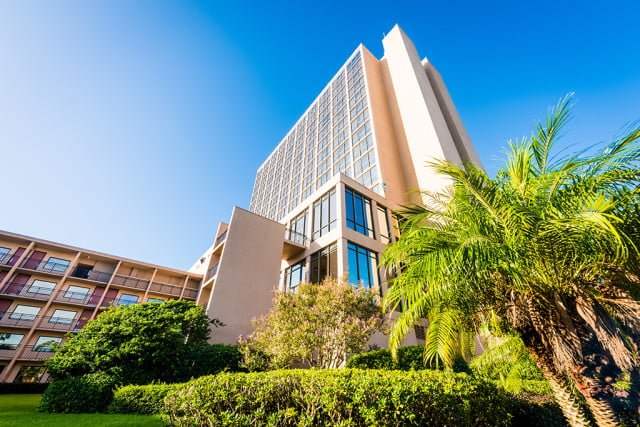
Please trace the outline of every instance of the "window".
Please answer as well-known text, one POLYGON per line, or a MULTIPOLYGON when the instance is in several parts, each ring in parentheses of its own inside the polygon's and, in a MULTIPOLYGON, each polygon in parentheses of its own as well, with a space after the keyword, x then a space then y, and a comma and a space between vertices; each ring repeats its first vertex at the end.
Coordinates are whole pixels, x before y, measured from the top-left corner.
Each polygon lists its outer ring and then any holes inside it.
POLYGON ((306 232, 306 217, 307 213, 306 210, 301 214, 299 215, 290 222, 288 240, 304 245, 306 240, 305 234, 306 232))
POLYGON ((0 260, 11 252, 12 251, 8 248, 4 247, 0 247, 0 260))
POLYGON ((335 244, 330 245, 311 255, 310 260, 310 282, 315 283, 319 283, 328 276, 336 278, 337 276, 337 245, 335 244))
POLYGON ((378 282, 377 277, 378 268, 377 265, 377 254, 374 252, 353 243, 349 241, 348 246, 349 276, 349 282, 354 285, 361 285, 370 289, 376 286, 378 282))
POLYGON ((22 366, 15 379, 13 383, 39 383, 44 381, 46 372, 46 367, 41 365, 33 365, 31 366, 22 366))
POLYGON ((68 287, 63 296, 68 299, 73 300, 81 301, 85 299, 89 295, 90 289, 88 288, 76 286, 68 286, 68 287))
POLYGON ((284 277, 285 281, 285 290, 295 290, 300 283, 304 281, 305 262, 304 260, 292 266, 285 269, 285 273, 284 277))
POLYGON ((12 333, 0 332, 0 349, 5 350, 15 350, 18 346, 22 340, 24 336, 23 334, 16 334, 12 333))
POLYGON ((315 240, 319 237, 329 232, 334 228, 336 220, 336 193, 335 189, 333 189, 325 194, 313 204, 313 227, 312 240, 315 240))
POLYGON ((52 352, 54 347, 62 341, 62 337, 40 336, 37 340, 33 347, 33 351, 42 352, 52 352))
POLYGON ((371 210, 371 203, 369 199, 347 187, 345 190, 345 197, 346 223, 347 227, 360 233, 373 238, 373 226, 371 210))
POLYGON ((64 273, 68 267, 71 261, 54 257, 49 257, 46 263, 42 266, 42 270, 57 273, 64 273))
POLYGON ((387 244, 391 241, 391 237, 389 224, 387 214, 387 210, 383 207, 378 205, 377 210, 377 218, 379 230, 378 229, 379 240, 383 243, 387 244))
POLYGON ((161 298, 157 298, 152 297, 148 298, 147 297, 147 302, 150 303, 155 303, 157 304, 165 302, 165 300, 161 298))
POLYGON ((121 294, 118 299, 118 304, 121 305, 129 305, 136 304, 140 298, 136 295, 128 294, 121 294))
POLYGON ((13 311, 10 315, 10 319, 21 320, 34 320, 40 310, 40 307, 37 307, 25 305, 16 305, 13 311))
POLYGON ((58 309, 54 311, 54 312, 49 321, 49 323, 54 323, 71 324, 75 318, 77 313, 76 311, 71 311, 58 309))
POLYGON ((31 294, 42 295, 50 295, 55 287, 55 283, 47 281, 39 280, 34 280, 28 288, 27 293, 31 294))

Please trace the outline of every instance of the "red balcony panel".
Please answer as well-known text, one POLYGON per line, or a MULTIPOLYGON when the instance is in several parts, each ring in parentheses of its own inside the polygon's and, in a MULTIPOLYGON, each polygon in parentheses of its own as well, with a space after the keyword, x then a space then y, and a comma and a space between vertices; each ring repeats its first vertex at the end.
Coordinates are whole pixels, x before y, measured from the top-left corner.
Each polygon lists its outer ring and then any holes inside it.
POLYGON ((24 262, 22 265, 23 268, 29 269, 33 270, 37 268, 40 263, 44 258, 46 256, 46 252, 40 251, 33 251, 29 256, 24 262))

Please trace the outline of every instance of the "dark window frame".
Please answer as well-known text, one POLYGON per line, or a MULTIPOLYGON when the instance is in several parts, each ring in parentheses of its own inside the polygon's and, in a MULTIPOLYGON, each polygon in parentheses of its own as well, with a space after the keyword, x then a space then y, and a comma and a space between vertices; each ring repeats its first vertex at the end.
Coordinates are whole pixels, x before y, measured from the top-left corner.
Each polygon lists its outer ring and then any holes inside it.
POLYGON ((373 238, 374 236, 373 217, 372 204, 370 199, 358 192, 348 187, 345 187, 345 220, 347 228, 348 228, 366 236, 373 238))

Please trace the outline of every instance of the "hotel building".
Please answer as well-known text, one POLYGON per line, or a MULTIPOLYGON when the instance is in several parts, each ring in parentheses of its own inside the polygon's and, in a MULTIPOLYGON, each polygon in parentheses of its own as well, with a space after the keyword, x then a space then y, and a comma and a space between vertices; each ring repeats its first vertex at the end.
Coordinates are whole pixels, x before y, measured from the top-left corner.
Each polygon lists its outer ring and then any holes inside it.
MULTIPOLYGON (((448 183, 425 165, 432 159, 445 159, 460 164, 480 164, 440 75, 429 61, 420 58, 411 41, 397 25, 383 38, 384 56, 378 59, 360 44, 258 169, 249 209, 234 208, 228 223, 219 223, 211 245, 188 271, 181 271, 3 232, 0 236, 0 367, 0 381, 46 380, 41 366, 51 342, 59 342, 65 333, 76 331, 108 306, 172 298, 190 298, 206 308, 208 315, 222 321, 226 326, 216 329, 213 342, 233 343, 252 332, 251 320, 269 311, 275 291, 292 292, 302 282, 317 283, 330 275, 383 295, 387 288, 387 276, 377 265, 384 247, 399 237, 393 211, 403 205, 422 201, 420 190, 439 191, 448 183)), ((424 338, 419 324, 407 342, 419 342, 424 338)), ((375 337, 374 343, 384 345, 385 337, 375 337)))

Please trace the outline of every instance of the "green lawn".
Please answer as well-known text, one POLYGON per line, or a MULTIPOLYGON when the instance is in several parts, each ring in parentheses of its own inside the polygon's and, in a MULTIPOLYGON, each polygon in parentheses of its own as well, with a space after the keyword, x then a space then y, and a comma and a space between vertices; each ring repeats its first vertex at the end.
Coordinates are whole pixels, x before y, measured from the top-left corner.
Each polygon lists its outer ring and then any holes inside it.
POLYGON ((20 395, 12 394, 0 395, 0 427, 9 427, 44 426, 48 427, 65 426, 79 427, 86 426, 96 427, 103 426, 141 426, 145 427, 162 426, 163 424, 158 417, 152 416, 113 414, 51 414, 36 412, 41 396, 36 394, 31 395, 27 394, 20 395))

